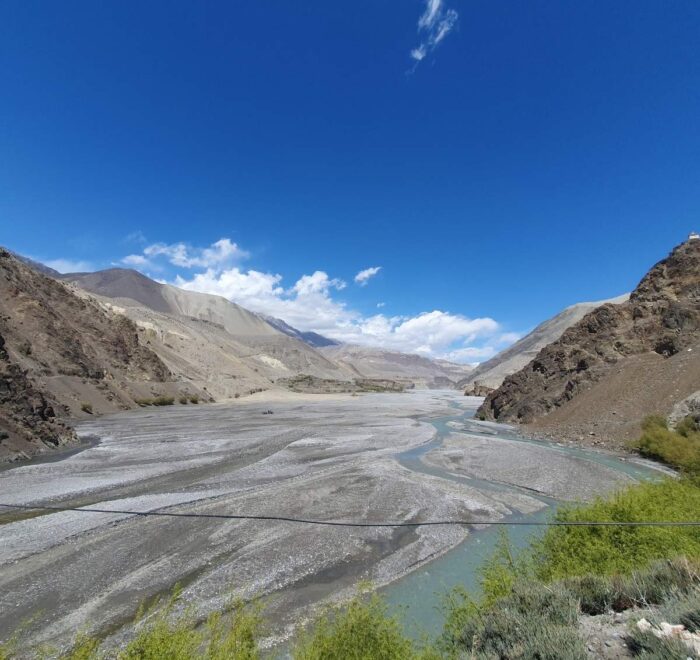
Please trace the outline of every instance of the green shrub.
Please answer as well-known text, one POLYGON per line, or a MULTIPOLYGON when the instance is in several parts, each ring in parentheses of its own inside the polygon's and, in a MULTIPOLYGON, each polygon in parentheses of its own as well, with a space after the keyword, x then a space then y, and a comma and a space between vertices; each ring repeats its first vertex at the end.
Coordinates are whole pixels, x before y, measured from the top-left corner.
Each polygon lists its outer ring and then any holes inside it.
POLYGON ((225 615, 218 613, 211 615, 207 622, 205 634, 207 638, 206 651, 203 657, 209 660, 256 660, 260 657, 257 642, 262 626, 262 620, 260 614, 260 608, 256 606, 250 607, 237 600, 233 606, 232 611, 225 615))
POLYGON ((141 407, 148 406, 167 406, 174 405, 175 401, 175 397, 162 395, 157 397, 151 398, 141 398, 135 399, 135 403, 141 407))
POLYGON ((502 531, 493 553, 480 568, 480 584, 482 595, 482 603, 487 606, 498 599, 508 595, 512 592, 514 584, 519 580, 525 581, 533 577, 533 569, 527 552, 516 554, 510 544, 507 533, 502 531))
POLYGON ((197 626, 194 618, 189 612, 176 616, 173 611, 178 599, 177 590, 164 609, 156 613, 157 603, 146 616, 152 620, 144 624, 141 632, 117 655, 117 660, 257 660, 260 656, 257 643, 261 627, 260 608, 248 606, 237 600, 223 613, 215 613, 208 618, 204 626, 197 626))
POLYGON ((411 640, 405 637, 397 620, 387 614, 386 607, 382 600, 376 595, 370 596, 362 593, 345 606, 332 608, 318 619, 310 633, 302 636, 292 655, 296 660, 407 660, 420 657, 420 653, 411 640))
POLYGON ((65 654, 61 656, 61 660, 93 660, 99 656, 99 640, 86 634, 80 633, 76 638, 71 649, 65 654))
POLYGON ((644 456, 659 460, 693 477, 700 475, 700 432, 693 417, 687 417, 679 423, 675 431, 668 428, 664 418, 656 416, 650 416, 645 419, 642 426, 643 432, 641 438, 631 445, 644 456))
POLYGON ((80 407, 82 411, 88 414, 93 414, 93 405, 87 402, 82 402, 80 407))
MULTIPOLYGON (((541 540, 536 543, 533 558, 537 577, 546 581, 591 573, 603 575, 618 573, 626 574, 655 560, 685 555, 692 558, 700 557, 700 527, 686 527, 606 526, 602 527, 574 526, 549 527, 541 540)), ((561 522, 594 521, 696 521, 700 505, 700 489, 689 481, 667 478, 657 482, 650 482, 634 485, 606 499, 600 499, 589 505, 563 507, 554 518, 561 522)))
POLYGON ((190 400, 186 397, 188 396, 181 396, 179 399, 179 403, 183 405, 187 405, 189 401, 190 400))
POLYGON ((194 395, 190 397, 190 403, 195 404, 195 405, 199 403, 199 397, 196 395, 194 395))

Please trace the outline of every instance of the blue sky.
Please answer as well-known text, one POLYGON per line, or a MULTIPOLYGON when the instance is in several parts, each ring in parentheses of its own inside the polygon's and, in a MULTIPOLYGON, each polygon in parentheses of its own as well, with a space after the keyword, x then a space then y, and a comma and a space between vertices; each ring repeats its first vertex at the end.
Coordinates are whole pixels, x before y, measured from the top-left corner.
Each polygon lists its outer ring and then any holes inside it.
POLYGON ((309 3, 262 0, 255 3, 7 0, 0 9, 0 244, 65 267, 102 268, 130 259, 137 267, 163 280, 220 293, 301 326, 344 338, 471 361, 482 359, 569 303, 611 297, 632 288, 647 269, 700 224, 700 8, 698 0, 658 1, 561 0, 495 3, 490 0, 385 0, 309 3), (361 283, 353 280, 362 270, 382 267, 361 283))

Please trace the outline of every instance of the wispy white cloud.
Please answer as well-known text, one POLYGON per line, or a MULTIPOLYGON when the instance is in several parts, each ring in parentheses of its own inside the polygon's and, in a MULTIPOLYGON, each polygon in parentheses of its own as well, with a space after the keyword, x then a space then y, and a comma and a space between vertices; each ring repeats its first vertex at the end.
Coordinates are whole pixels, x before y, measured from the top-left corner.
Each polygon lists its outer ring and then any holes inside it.
POLYGON ((426 0, 426 6, 424 12, 419 19, 418 27, 422 29, 432 28, 434 25, 442 9, 442 0, 426 0))
POLYGON ((410 51, 410 56, 417 66, 429 53, 433 51, 456 26, 458 19, 457 11, 445 7, 443 0, 426 0, 423 14, 418 19, 418 32, 422 42, 410 51))
POLYGON ((194 247, 183 242, 171 244, 155 243, 144 248, 142 253, 128 255, 122 259, 122 263, 133 266, 154 266, 160 258, 173 265, 185 269, 219 267, 240 261, 246 258, 250 255, 228 238, 223 238, 204 248, 194 247))
POLYGON ((93 265, 87 261, 66 259, 60 258, 42 262, 49 267, 61 273, 67 273, 86 272, 94 270, 93 265))
POLYGON ((354 281, 361 286, 366 286, 369 280, 373 277, 378 274, 382 267, 380 266, 376 266, 374 267, 370 267, 360 271, 354 276, 354 281))
POLYGON ((126 243, 136 244, 143 245, 148 242, 144 234, 140 229, 135 231, 131 232, 124 237, 123 242, 126 243))
POLYGON ((376 305, 377 308, 381 308, 385 307, 386 303, 384 302, 378 302, 376 305))
POLYGON ((132 254, 122 258, 121 262, 126 265, 137 267, 141 266, 142 267, 151 266, 151 262, 144 255, 136 254, 132 254))
POLYGON ((517 341, 521 338, 522 334, 515 332, 507 332, 500 335, 497 339, 499 344, 511 344, 517 341))

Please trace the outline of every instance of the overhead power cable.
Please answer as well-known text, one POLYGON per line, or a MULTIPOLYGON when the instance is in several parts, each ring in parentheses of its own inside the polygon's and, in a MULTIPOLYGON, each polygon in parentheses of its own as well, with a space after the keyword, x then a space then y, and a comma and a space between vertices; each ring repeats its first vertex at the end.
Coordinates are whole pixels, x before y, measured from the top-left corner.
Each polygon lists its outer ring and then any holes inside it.
POLYGON ((501 525, 508 526, 540 526, 544 527, 563 526, 605 527, 609 526, 630 527, 700 527, 700 521, 551 521, 467 520, 442 520, 415 522, 380 522, 321 520, 283 516, 248 514, 213 514, 161 511, 138 511, 114 509, 87 508, 35 505, 24 505, 0 503, 0 507, 21 510, 90 513, 128 515, 144 517, 161 517, 230 520, 240 520, 286 522, 322 526, 366 528, 449 526, 501 525))

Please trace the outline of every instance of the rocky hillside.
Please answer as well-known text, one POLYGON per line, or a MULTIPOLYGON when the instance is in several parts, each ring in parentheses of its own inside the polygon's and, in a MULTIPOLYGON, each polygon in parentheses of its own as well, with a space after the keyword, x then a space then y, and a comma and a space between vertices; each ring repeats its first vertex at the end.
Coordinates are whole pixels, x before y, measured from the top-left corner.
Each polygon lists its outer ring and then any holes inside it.
POLYGON ((618 305, 606 304, 590 312, 563 334, 560 339, 541 350, 535 358, 520 371, 506 378, 501 387, 487 397, 478 414, 486 419, 522 422, 563 437, 595 437, 597 442, 610 443, 636 435, 641 418, 652 412, 668 414, 674 404, 700 389, 700 241, 694 240, 680 245, 665 259, 653 267, 630 296, 628 301, 618 305))
POLYGON ((0 424, 0 460, 36 453, 46 447, 59 445, 74 438, 71 430, 56 419, 70 415, 88 414, 83 409, 107 411, 131 407, 135 396, 150 394, 155 384, 159 394, 171 375, 160 359, 139 341, 137 327, 124 316, 111 314, 96 304, 77 295, 67 286, 17 259, 6 250, 0 248, 0 424))
POLYGON ((469 394, 484 396, 501 385, 507 376, 517 372, 530 362, 545 347, 560 338, 565 331, 594 309, 608 303, 617 304, 627 301, 630 295, 626 294, 613 299, 595 302, 587 302, 574 304, 537 326, 534 330, 494 357, 478 365, 467 377, 459 382, 458 386, 469 394))

